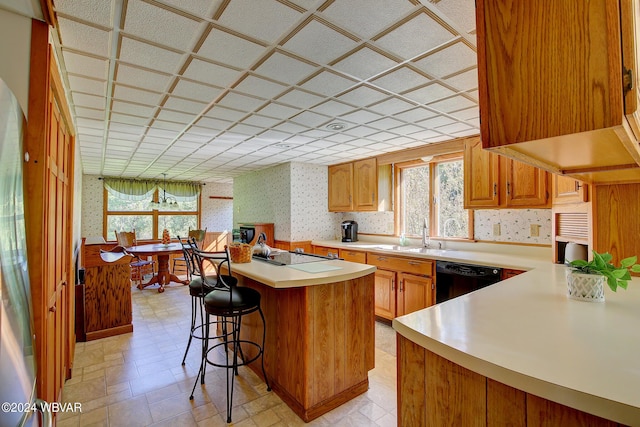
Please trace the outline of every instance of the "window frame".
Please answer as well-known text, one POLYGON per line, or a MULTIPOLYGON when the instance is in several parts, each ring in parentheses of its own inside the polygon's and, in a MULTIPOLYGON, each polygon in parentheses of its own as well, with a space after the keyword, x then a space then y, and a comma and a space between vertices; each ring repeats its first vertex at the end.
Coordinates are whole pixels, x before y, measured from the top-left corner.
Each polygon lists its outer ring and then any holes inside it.
MULTIPOLYGON (((466 241, 473 240, 474 227, 473 220, 473 209, 467 209, 468 215, 468 235, 465 237, 450 237, 438 236, 435 232, 437 229, 435 198, 436 199, 435 183, 436 175, 436 167, 439 163, 443 163, 458 160, 464 163, 463 158, 464 153, 463 151, 435 156, 428 160, 418 159, 394 164, 394 169, 395 192, 394 200, 395 206, 394 213, 395 219, 394 224, 394 235, 398 236, 404 231, 404 199, 402 177, 402 170, 407 168, 429 165, 429 237, 440 240, 451 240, 466 241)), ((423 236, 405 234, 407 238, 420 238, 423 236)))
MULTIPOLYGON (((148 211, 110 211, 108 208, 108 190, 103 187, 103 236, 106 242, 116 241, 115 234, 109 238, 109 234, 115 230, 107 230, 108 218, 109 215, 128 216, 148 216, 152 217, 152 236, 159 236, 159 217, 162 215, 197 215, 197 228, 200 229, 201 227, 202 191, 198 194, 197 203, 197 210, 193 211, 162 211, 155 209, 148 211)), ((156 188, 151 198, 155 202, 159 201, 159 194, 160 190, 156 188)), ((140 239, 140 241, 160 241, 159 237, 150 239, 140 239)))

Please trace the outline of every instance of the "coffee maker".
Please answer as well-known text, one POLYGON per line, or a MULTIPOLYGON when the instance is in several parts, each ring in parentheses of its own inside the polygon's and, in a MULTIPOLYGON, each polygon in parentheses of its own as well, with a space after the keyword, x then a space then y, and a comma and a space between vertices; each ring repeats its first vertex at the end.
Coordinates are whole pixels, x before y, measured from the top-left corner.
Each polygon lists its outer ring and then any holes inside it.
POLYGON ((358 225, 356 221, 352 220, 347 220, 342 222, 341 226, 342 230, 342 242, 357 242, 357 235, 358 225))

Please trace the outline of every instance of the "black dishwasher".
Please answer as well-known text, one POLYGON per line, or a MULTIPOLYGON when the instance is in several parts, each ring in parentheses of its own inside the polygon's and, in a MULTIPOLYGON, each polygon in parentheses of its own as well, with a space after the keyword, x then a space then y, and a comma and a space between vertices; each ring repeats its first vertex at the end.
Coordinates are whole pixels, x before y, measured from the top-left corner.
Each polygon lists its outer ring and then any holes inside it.
POLYGON ((468 293, 495 283, 501 280, 501 268, 474 265, 464 264, 448 261, 436 261, 436 302, 439 303, 468 293))

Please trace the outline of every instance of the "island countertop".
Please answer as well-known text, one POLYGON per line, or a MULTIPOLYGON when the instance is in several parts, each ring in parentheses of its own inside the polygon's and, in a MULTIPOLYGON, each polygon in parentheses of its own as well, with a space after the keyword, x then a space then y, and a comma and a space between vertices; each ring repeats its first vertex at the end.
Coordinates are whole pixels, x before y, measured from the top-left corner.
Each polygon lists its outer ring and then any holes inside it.
MULTIPOLYGON (((549 262, 545 265, 537 265, 530 271, 474 292, 395 319, 392 326, 401 335, 426 349, 468 369, 517 389, 611 420, 631 425, 640 425, 640 278, 634 278, 629 284, 628 290, 619 290, 615 293, 605 286, 606 303, 581 302, 567 298, 565 272, 567 267, 549 262)), ((531 265, 520 265, 524 270, 531 265)))
POLYGON ((339 282, 359 278, 375 272, 376 267, 367 265, 339 260, 329 260, 291 266, 279 266, 253 259, 250 263, 231 263, 232 272, 247 277, 274 288, 291 288, 339 282), (309 272, 298 270, 296 266, 309 266, 313 264, 312 268, 321 269, 325 266, 327 271, 309 272))

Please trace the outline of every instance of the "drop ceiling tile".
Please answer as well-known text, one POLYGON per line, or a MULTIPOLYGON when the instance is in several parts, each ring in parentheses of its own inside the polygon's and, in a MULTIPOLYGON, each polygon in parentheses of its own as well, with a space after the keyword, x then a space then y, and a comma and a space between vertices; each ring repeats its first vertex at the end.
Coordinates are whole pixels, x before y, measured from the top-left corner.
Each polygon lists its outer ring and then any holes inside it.
POLYGON ((348 129, 343 132, 346 133, 346 134, 362 138, 377 132, 377 130, 370 127, 364 126, 357 126, 348 129))
POLYGON ((249 75, 238 84, 234 89, 237 91, 257 97, 268 99, 273 98, 282 93, 289 87, 287 86, 261 78, 253 75, 249 75))
MULTIPOLYGON (((290 122, 292 121, 288 121, 278 124, 279 125, 273 127, 274 130, 276 130, 293 134, 304 132, 307 128, 306 126, 303 126, 296 123, 290 122)), ((309 141, 304 141, 307 142, 309 141)))
POLYGON ((465 109, 476 105, 478 104, 462 96, 454 96, 454 97, 433 103, 429 104, 429 107, 433 108, 440 111, 447 113, 452 112, 458 110, 465 109))
POLYGON ((388 94, 364 85, 353 89, 337 97, 338 100, 360 107, 364 107, 384 99, 388 97, 388 94))
POLYGON ((61 17, 59 17, 58 22, 63 44, 68 48, 96 55, 105 57, 109 56, 110 40, 110 32, 99 28, 83 24, 79 22, 61 17))
POLYGON ((369 106, 368 109, 376 112, 382 115, 393 115, 403 111, 409 110, 415 107, 416 105, 401 99, 395 98, 388 98, 388 99, 378 103, 369 106))
POLYGON ((215 135, 215 131, 208 136, 201 135, 190 133, 185 133, 177 140, 180 141, 196 142, 202 145, 208 143, 215 135))
POLYGON ((340 144, 346 143, 354 139, 354 137, 353 136, 341 133, 338 133, 331 135, 324 138, 324 140, 340 144))
POLYGON ((265 128, 269 128, 281 122, 282 120, 254 114, 243 120, 243 123, 248 124, 254 126, 265 128))
POLYGON ((324 115, 315 113, 310 111, 305 111, 291 118, 290 120, 298 124, 313 128, 317 127, 323 124, 328 122, 331 118, 324 115))
POLYGON ((89 108, 100 109, 105 107, 105 103, 106 101, 105 97, 86 94, 76 92, 72 92, 72 98, 73 102, 76 106, 89 108))
POLYGON ((180 123, 182 129, 187 123, 191 123, 191 121, 195 118, 195 114, 182 113, 178 111, 174 111, 168 110, 163 108, 157 115, 157 119, 163 121, 167 121, 175 123, 180 123))
POLYGON ((257 61, 265 52, 265 48, 261 45, 240 37, 236 36, 217 28, 213 28, 197 52, 197 55, 232 67, 237 67, 244 70, 257 61))
POLYGON ((196 58, 193 57, 187 68, 183 74, 184 77, 200 82, 222 88, 226 88, 232 85, 239 77, 241 73, 235 69, 226 67, 196 58))
POLYGON ((334 64, 334 68, 358 79, 367 79, 373 76, 391 68, 397 65, 397 62, 367 47, 363 47, 349 56, 341 60, 334 64))
POLYGON ((437 131, 442 133, 449 134, 453 134, 459 132, 468 131, 472 129, 472 127, 466 124, 459 122, 454 122, 454 123, 440 127, 437 128, 437 131))
MULTIPOLYGON (((156 129, 163 129, 175 131, 179 132, 183 131, 185 127, 188 122, 170 121, 160 118, 155 120, 154 120, 151 126, 156 129)), ((175 119, 177 120, 177 116, 175 119)))
POLYGON ((63 48, 62 54, 67 72, 79 75, 86 76, 102 80, 106 80, 108 71, 108 61, 105 59, 101 59, 84 55, 79 53, 71 52, 63 48))
POLYGON ((381 46, 385 49, 399 55, 404 59, 411 59, 453 39, 455 35, 426 13, 420 13, 408 21, 376 40, 376 44, 381 46))
POLYGON ((407 122, 417 122, 436 115, 438 114, 425 108, 419 107, 394 115, 394 117, 407 122))
POLYGON ((121 100, 139 103, 151 106, 155 106, 160 102, 162 95, 161 93, 149 91, 131 87, 115 84, 113 92, 113 98, 121 100))
POLYGON ((83 118, 78 118, 77 122, 77 126, 80 127, 85 128, 89 128, 103 130, 105 126, 104 121, 97 119, 99 120, 83 118))
POLYGON ((342 115, 340 119, 345 120, 352 122, 352 123, 363 124, 380 119, 382 116, 378 114, 369 111, 363 110, 359 110, 342 115))
POLYGON ((277 51, 272 54, 261 64, 255 69, 255 73, 286 84, 296 84, 314 72, 317 67, 277 51))
POLYGON ((134 116, 126 114, 122 114, 114 112, 112 112, 111 117, 111 121, 130 124, 134 124, 140 126, 147 126, 151 120, 150 117, 142 117, 134 116))
POLYGON ((311 107, 322 102, 323 98, 317 95, 312 94, 298 89, 294 89, 281 96, 277 99, 278 102, 302 109, 306 109, 311 107))
POLYGON ((400 93, 428 83, 430 79, 424 75, 417 72, 408 67, 404 66, 371 81, 372 84, 393 92, 400 93))
POLYGON ((457 111, 451 114, 454 118, 455 117, 460 120, 468 120, 477 119, 479 116, 479 108, 477 107, 473 107, 468 109, 457 111))
POLYGON ((199 114, 206 108, 207 104, 200 102, 192 101, 187 99, 170 96, 164 104, 165 108, 180 112, 195 114, 199 114))
POLYGON ((417 140, 424 141, 430 140, 432 138, 436 137, 440 137, 442 134, 432 130, 423 130, 425 131, 418 132, 411 135, 411 137, 417 140))
POLYGON ((396 128, 400 126, 405 125, 405 122, 389 117, 383 117, 385 118, 368 123, 368 126, 381 130, 392 129, 396 128))
POLYGON ((81 92, 93 95, 102 96, 106 96, 106 81, 87 78, 85 77, 73 75, 68 76, 70 86, 72 87, 74 91, 81 92))
POLYGON ((55 0, 55 9, 58 14, 69 15, 79 18, 82 20, 103 26, 108 27, 112 26, 111 13, 113 0, 94 0, 90 2, 80 2, 73 0, 55 0))
POLYGON ((475 51, 470 48, 465 44, 461 42, 457 42, 450 46, 414 62, 414 65, 431 75, 439 77, 443 77, 473 66, 477 66, 477 55, 475 51))
POLYGON ((116 78, 117 82, 130 86, 157 92, 164 92, 167 88, 171 79, 170 75, 134 67, 121 63, 117 65, 116 78))
POLYGON ((218 105, 216 105, 208 111, 204 116, 233 122, 239 120, 247 115, 247 113, 241 111, 228 108, 218 105))
POLYGON ((103 120, 105 116, 105 110, 102 108, 97 109, 87 108, 76 106, 74 110, 77 118, 85 117, 83 118, 89 118, 103 120))
POLYGON ((262 130, 261 128, 254 126, 247 125, 240 123, 241 124, 237 124, 231 128, 230 127, 230 132, 235 134, 244 135, 246 140, 246 136, 254 136, 260 133, 262 130))
POLYGON ((263 99, 262 99, 249 96, 241 94, 237 92, 229 92, 217 102, 217 105, 236 109, 244 111, 252 111, 257 109, 266 103, 263 99))
POLYGON ((436 100, 444 98, 455 94, 455 92, 447 88, 439 83, 436 82, 425 86, 402 94, 407 98, 422 104, 430 103, 436 100))
POLYGON ((478 78, 477 69, 473 69, 453 76, 443 80, 449 85, 456 88, 460 91, 466 91, 478 88, 478 78))
POLYGON ((158 0, 158 3, 162 3, 189 13, 195 16, 210 18, 215 11, 219 8, 223 1, 224 0, 191 0, 187 1, 181 0, 158 0))
POLYGON ((196 20, 171 12, 171 11, 140 0, 128 0, 127 3, 126 17, 124 21, 124 32, 158 44, 181 50, 190 50, 198 36, 199 22, 196 20))
POLYGON ((275 103, 270 103, 258 111, 260 114, 284 120, 289 118, 293 116, 299 112, 299 109, 294 108, 275 103))
POLYGON ((468 95, 477 101, 478 101, 478 90, 473 90, 475 91, 471 91, 467 92, 468 95))
POLYGON ((114 100, 112 104, 112 111, 119 113, 128 114, 137 116, 142 117, 152 117, 156 109, 155 107, 115 100, 114 100))
POLYGON ((245 34, 267 42, 271 44, 275 42, 290 28, 291 24, 295 22, 301 17, 301 13, 296 10, 276 1, 264 1, 256 2, 252 0, 237 0, 228 3, 218 22, 224 26, 237 29, 245 34))
POLYGON ((330 20, 342 26, 352 33, 358 35, 364 39, 371 38, 413 10, 414 6, 408 1, 402 0, 359 0, 351 1, 340 0, 331 3, 328 8, 324 10, 323 15, 330 20))
POLYGON ((392 129, 392 130, 395 134, 404 135, 408 135, 425 130, 423 126, 419 126, 412 124, 405 124, 403 125, 392 129))
POLYGON ((368 136, 367 135, 367 139, 380 142, 382 141, 386 141, 393 138, 397 137, 398 135, 394 133, 388 132, 378 132, 368 136))
POLYGON ((468 136, 479 135, 479 131, 477 129, 471 128, 470 129, 459 132, 452 133, 451 135, 457 138, 464 137, 468 136))
POLYGON ((198 127, 191 127, 190 132, 201 134, 204 132, 204 134, 211 134, 212 130, 221 131, 226 129, 230 127, 233 123, 233 122, 210 117, 201 117, 197 122, 198 127))
MULTIPOLYGON (((110 122, 108 127, 110 134, 109 136, 111 137, 115 135, 115 133, 121 133, 128 134, 128 138, 136 138, 137 141, 145 132, 145 128, 139 126, 114 122, 110 122)), ((104 128, 104 123, 102 125, 104 128)))
POLYGON ((418 122, 419 125, 426 128, 431 128, 431 129, 450 124, 455 122, 455 120, 451 118, 446 116, 441 115, 429 119, 418 122))
POLYGON ((177 84, 171 93, 172 95, 184 98, 191 99, 195 101, 200 101, 208 104, 222 92, 222 88, 215 88, 210 86, 204 85, 180 78, 177 84))
POLYGON ((324 70, 319 73, 299 86, 305 89, 326 96, 333 96, 357 84, 357 80, 350 79, 328 70, 324 70))
POLYGON ((317 20, 310 20, 307 24, 290 38, 283 46, 287 50, 301 57, 309 59, 319 63, 329 63, 351 50, 357 46, 356 41, 350 38, 317 20))
POLYGON ((174 51, 162 48, 126 37, 122 37, 120 56, 121 61, 141 66, 149 69, 172 74, 178 71, 183 60, 183 55, 174 51))
POLYGON ((476 23, 475 4, 475 0, 440 0, 435 7, 452 20, 457 28, 459 28, 463 31, 469 33, 475 30, 476 23))
POLYGON ((312 110, 313 112, 323 114, 327 116, 334 117, 339 117, 346 113, 354 110, 354 107, 334 100, 330 100, 316 106, 312 110))

